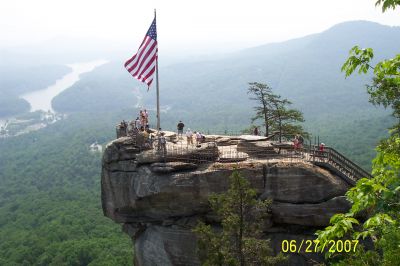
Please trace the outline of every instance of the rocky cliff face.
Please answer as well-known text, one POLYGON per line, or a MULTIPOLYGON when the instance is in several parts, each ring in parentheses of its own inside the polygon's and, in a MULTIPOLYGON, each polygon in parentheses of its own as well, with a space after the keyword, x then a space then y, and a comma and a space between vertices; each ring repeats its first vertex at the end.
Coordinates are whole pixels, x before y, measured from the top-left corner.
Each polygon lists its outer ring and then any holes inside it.
MULTIPOLYGON (((175 161, 176 157, 168 155, 163 163, 163 158, 141 152, 132 144, 129 138, 120 138, 110 143, 105 149, 102 165, 102 207, 106 216, 123 225, 123 229, 133 240, 135 252, 135 265, 200 265, 196 252, 196 239, 191 230, 199 219, 212 224, 218 224, 218 218, 210 212, 207 199, 210 194, 227 191, 229 178, 236 164, 212 162, 205 164, 199 164, 175 161)), ((343 196, 350 186, 339 177, 323 169, 302 160, 287 162, 281 159, 269 159, 245 160, 238 165, 239 170, 259 193, 261 199, 270 198, 273 200, 271 217, 265 221, 265 237, 271 239, 271 244, 275 252, 280 252, 282 241, 294 239, 298 241, 314 238, 314 232, 324 226, 328 225, 330 217, 335 213, 348 211, 349 206, 343 196)), ((290 265, 308 265, 316 261, 322 261, 321 255, 310 253, 290 254, 290 265)), ((186 158, 190 158, 194 153, 201 154, 214 158, 218 151, 218 147, 206 147, 187 152, 186 158)))

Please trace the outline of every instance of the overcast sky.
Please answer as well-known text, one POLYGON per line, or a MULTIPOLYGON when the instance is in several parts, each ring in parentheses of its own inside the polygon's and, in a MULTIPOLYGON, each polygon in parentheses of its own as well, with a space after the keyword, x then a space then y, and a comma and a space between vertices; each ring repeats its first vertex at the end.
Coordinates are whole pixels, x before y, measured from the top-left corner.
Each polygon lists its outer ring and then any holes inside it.
POLYGON ((227 51, 295 38, 322 31, 340 22, 352 20, 368 20, 387 25, 400 25, 400 10, 381 13, 380 7, 374 7, 375 0, 288 0, 284 1, 268 0, 249 0, 245 1, 227 0, 202 0, 198 1, 186 0, 179 1, 175 0, 116 0, 112 1, 92 0, 1 0, 0 11, 0 47, 36 43, 57 38, 69 38, 102 39, 109 42, 132 44, 135 49, 139 45, 153 18, 153 9, 157 7, 157 20, 160 49, 167 51, 179 51, 216 52, 227 51))

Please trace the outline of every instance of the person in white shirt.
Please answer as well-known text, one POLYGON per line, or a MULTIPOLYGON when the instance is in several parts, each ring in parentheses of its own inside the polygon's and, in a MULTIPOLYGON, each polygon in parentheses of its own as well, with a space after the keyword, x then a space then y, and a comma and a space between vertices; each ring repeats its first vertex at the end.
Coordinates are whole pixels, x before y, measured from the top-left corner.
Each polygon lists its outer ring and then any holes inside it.
POLYGON ((159 139, 160 147, 162 154, 165 155, 166 153, 166 141, 165 134, 162 132, 160 135, 159 139))
POLYGON ((200 132, 195 132, 196 136, 196 146, 199 146, 201 142, 202 138, 202 136, 200 132))
POLYGON ((136 129, 139 129, 141 125, 140 126, 140 121, 139 117, 137 117, 134 123, 136 129))
POLYGON ((191 130, 189 128, 186 132, 187 141, 187 145, 192 144, 193 146, 193 134, 191 130))
POLYGON ((144 109, 143 116, 144 114, 144 118, 145 126, 149 124, 148 119, 148 114, 146 109, 144 109))

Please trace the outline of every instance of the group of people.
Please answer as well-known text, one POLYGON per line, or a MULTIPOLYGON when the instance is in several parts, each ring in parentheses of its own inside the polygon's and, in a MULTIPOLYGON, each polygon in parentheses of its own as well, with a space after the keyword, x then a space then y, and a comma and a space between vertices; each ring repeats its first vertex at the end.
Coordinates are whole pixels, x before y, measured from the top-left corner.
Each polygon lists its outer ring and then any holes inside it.
POLYGON ((294 149, 296 150, 301 149, 303 148, 304 140, 304 139, 300 134, 296 134, 293 141, 294 145, 294 149))
POLYGON ((197 147, 201 145, 205 140, 205 136, 201 133, 199 131, 195 131, 193 132, 189 129, 186 131, 187 145, 194 145, 193 140, 193 138, 195 138, 197 147))
MULTIPOLYGON (((192 132, 190 128, 188 128, 185 134, 187 142, 187 145, 194 145, 193 138, 195 138, 197 147, 201 145, 205 140, 205 136, 201 133, 198 131, 196 131, 192 132)), ((184 123, 181 121, 179 121, 178 125, 177 123, 178 139, 183 139, 184 123)))
POLYGON ((145 129, 149 128, 149 116, 146 109, 142 110, 140 110, 139 115, 135 120, 131 122, 131 126, 132 128, 141 129, 141 128, 145 129))
POLYGON ((149 131, 149 116, 146 109, 142 110, 140 110, 139 115, 136 119, 131 121, 128 127, 128 123, 124 120, 121 121, 119 125, 118 125, 121 131, 121 132, 125 132, 124 136, 128 134, 128 132, 132 132, 136 133, 139 131, 149 131))

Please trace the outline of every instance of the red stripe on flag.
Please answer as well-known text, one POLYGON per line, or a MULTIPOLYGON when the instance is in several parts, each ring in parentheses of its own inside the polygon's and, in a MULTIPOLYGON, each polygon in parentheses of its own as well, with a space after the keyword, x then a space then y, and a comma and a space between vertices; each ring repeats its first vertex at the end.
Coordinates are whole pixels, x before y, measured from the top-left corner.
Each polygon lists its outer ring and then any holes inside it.
POLYGON ((153 81, 154 74, 156 70, 156 66, 158 55, 157 38, 156 21, 155 17, 147 33, 135 55, 126 61, 124 65, 128 72, 135 78, 146 83, 150 87, 153 81))
MULTIPOLYGON (((149 57, 154 51, 156 48, 156 43, 154 42, 153 44, 144 56, 142 60, 141 60, 139 65, 137 69, 134 74, 135 77, 137 74, 142 72, 142 70, 141 70, 143 66, 143 65, 149 57)), ((129 69, 131 70, 127 70, 130 72, 132 72, 133 69, 129 69)))
POLYGON ((154 70, 155 66, 156 65, 152 66, 156 59, 155 54, 154 54, 152 58, 149 61, 145 67, 145 68, 141 73, 139 77, 140 78, 142 78, 141 81, 144 81, 144 79, 147 79, 148 74, 146 74, 146 71, 151 68, 151 65, 154 70), (144 73, 147 76, 145 76, 146 78, 143 77, 144 73))
POLYGON ((149 44, 152 40, 151 38, 148 38, 144 46, 141 46, 138 50, 138 52, 133 56, 134 60, 131 61, 130 64, 129 64, 125 66, 129 72, 131 72, 133 68, 134 69, 137 64, 141 59, 142 56, 144 52, 148 46, 149 44), (133 62, 133 66, 132 64, 133 62))

